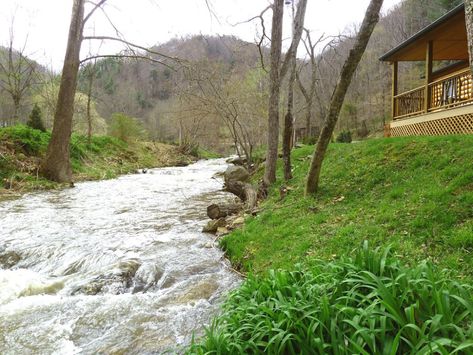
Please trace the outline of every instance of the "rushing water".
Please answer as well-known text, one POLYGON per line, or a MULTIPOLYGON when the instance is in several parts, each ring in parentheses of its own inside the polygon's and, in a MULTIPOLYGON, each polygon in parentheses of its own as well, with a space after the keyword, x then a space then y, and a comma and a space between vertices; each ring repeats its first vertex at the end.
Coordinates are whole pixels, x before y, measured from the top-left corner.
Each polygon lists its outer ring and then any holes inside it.
POLYGON ((211 177, 226 168, 222 159, 195 163, 189 167, 154 169, 147 174, 129 175, 113 180, 81 183, 72 189, 31 194, 17 200, 0 203, 0 354, 94 354, 99 353, 112 354, 159 353, 169 349, 176 349, 190 341, 193 331, 200 331, 216 311, 224 293, 238 284, 239 280, 228 268, 219 249, 212 247, 212 237, 199 233, 206 220, 205 207, 216 200, 231 198, 220 191, 221 181, 211 177))

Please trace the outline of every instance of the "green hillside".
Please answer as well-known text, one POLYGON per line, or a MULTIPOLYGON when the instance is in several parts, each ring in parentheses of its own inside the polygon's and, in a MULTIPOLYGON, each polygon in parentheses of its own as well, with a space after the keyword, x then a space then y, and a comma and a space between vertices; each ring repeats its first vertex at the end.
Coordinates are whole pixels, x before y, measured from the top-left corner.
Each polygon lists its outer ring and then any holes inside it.
POLYGON ((303 197, 304 179, 307 172, 313 147, 307 146, 294 151, 294 179, 289 183, 290 193, 282 200, 279 193, 280 180, 276 185, 269 200, 263 204, 263 212, 258 216, 249 220, 244 229, 235 232, 223 239, 223 246, 234 263, 244 270, 259 273, 270 268, 292 269, 295 263, 311 264, 317 259, 330 260, 349 255, 367 239, 372 247, 391 245, 393 250, 405 264, 410 264, 427 258, 442 268, 449 268, 462 277, 472 278, 473 274, 473 159, 473 136, 381 139, 352 144, 331 144, 323 169, 320 193, 315 197, 303 197))
POLYGON ((294 151, 294 179, 288 187, 289 193, 281 197, 281 181, 274 188, 260 215, 247 221, 245 228, 234 232, 221 241, 234 265, 250 272, 248 279, 227 298, 221 312, 207 329, 204 337, 196 340, 186 351, 190 354, 222 354, 245 353, 297 354, 471 354, 473 347, 473 257, 473 136, 382 139, 352 144, 331 144, 323 170, 320 193, 315 197, 303 197, 304 181, 313 147, 307 146, 294 151))

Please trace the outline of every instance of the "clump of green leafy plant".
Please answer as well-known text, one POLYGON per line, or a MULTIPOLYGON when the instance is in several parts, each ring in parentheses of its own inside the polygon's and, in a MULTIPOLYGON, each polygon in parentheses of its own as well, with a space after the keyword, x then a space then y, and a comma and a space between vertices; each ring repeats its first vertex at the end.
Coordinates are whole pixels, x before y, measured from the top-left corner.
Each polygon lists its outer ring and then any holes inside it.
POLYGON ((188 352, 194 354, 234 354, 238 353, 301 354, 465 354, 473 352, 473 292, 471 286, 458 283, 426 262, 411 268, 404 267, 389 251, 370 251, 365 243, 364 248, 357 252, 354 258, 346 258, 327 263, 321 262, 306 271, 299 266, 295 271, 270 271, 266 276, 250 277, 229 298, 225 304, 223 314, 212 323, 201 342, 192 344, 188 352))
POLYGON ((341 131, 336 138, 336 142, 339 143, 351 143, 352 141, 352 135, 350 131, 341 131))
POLYGON ((15 144, 17 148, 27 154, 36 156, 41 154, 45 152, 50 138, 50 134, 36 129, 31 129, 30 127, 23 125, 17 125, 10 127, 2 128, 0 131, 0 139, 8 140, 15 144))
POLYGON ((35 104, 29 117, 29 119, 27 122, 27 126, 31 127, 31 128, 39 130, 43 132, 47 132, 42 119, 42 115, 40 107, 36 104, 35 104))
POLYGON ((133 118, 121 113, 116 113, 112 115, 111 120, 109 127, 109 131, 110 135, 119 139, 125 142, 132 142, 144 137, 144 131, 142 127, 138 121, 133 118))

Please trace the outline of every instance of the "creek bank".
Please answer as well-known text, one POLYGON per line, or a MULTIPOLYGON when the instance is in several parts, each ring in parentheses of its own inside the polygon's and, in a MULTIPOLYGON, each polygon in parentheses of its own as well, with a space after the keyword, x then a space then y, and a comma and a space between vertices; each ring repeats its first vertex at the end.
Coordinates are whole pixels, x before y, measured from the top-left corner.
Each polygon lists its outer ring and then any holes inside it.
POLYGON ((224 182, 223 191, 229 192, 236 196, 236 201, 225 203, 213 203, 207 207, 207 216, 211 219, 203 228, 203 233, 210 233, 216 235, 217 239, 226 235, 234 230, 242 227, 245 223, 245 218, 251 215, 255 216, 258 212, 257 206, 258 200, 258 193, 256 188, 249 182, 250 178, 250 173, 241 165, 241 161, 236 159, 231 159, 226 162, 234 165, 229 166, 223 174, 224 182))
MULTIPOLYGON (((181 153, 177 146, 153 142, 138 142, 127 143, 110 136, 94 136, 89 143, 87 137, 73 134, 71 141, 71 162, 73 170, 73 182, 99 180, 114 178, 120 175, 131 173, 146 173, 148 168, 153 168, 177 166, 185 166, 199 159, 191 155, 181 153)), ((70 184, 58 184, 42 178, 39 173, 40 164, 45 154, 51 133, 38 131, 25 126, 15 126, 0 129, 0 200, 17 197, 24 193, 36 190, 47 190, 68 187, 70 184)))

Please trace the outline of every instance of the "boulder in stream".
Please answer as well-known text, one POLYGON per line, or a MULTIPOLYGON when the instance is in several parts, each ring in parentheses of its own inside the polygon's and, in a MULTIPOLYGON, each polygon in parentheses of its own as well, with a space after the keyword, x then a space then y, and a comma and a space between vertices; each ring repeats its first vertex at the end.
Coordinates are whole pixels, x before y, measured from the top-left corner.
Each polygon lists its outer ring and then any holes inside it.
POLYGON ((0 268, 8 269, 11 268, 17 264, 21 259, 20 255, 14 251, 0 251, 0 268))
POLYGON ((230 182, 234 181, 245 182, 249 180, 250 176, 249 172, 243 167, 241 166, 229 166, 226 170, 224 174, 225 183, 227 184, 230 182))
POLYGON ((202 231, 202 232, 207 233, 216 233, 219 227, 225 227, 227 223, 225 219, 226 218, 220 218, 218 219, 209 221, 206 226, 205 225, 202 231))

